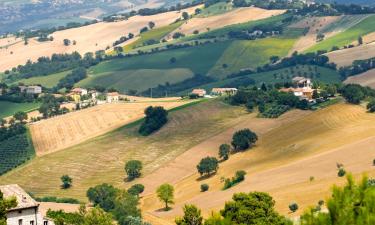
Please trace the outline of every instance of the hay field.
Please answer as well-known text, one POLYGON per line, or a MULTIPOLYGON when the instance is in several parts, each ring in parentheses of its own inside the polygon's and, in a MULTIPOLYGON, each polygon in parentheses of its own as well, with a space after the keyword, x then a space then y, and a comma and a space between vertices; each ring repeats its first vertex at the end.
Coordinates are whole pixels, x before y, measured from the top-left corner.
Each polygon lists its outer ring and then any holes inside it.
POLYGON ((248 7, 246 8, 239 8, 223 14, 203 18, 197 17, 190 20, 186 21, 187 22, 174 31, 177 32, 181 32, 187 35, 193 34, 194 31, 197 30, 200 32, 205 32, 208 30, 212 30, 216 29, 235 24, 244 23, 249 21, 253 21, 263 19, 274 16, 282 14, 286 11, 284 10, 266 10, 254 7, 248 7))
POLYGON ((347 78, 344 82, 346 84, 352 83, 355 84, 359 84, 363 86, 367 86, 373 88, 375 88, 375 69, 373 69, 366 72, 355 76, 351 76, 347 78))
MULTIPOLYGON (((157 218, 172 221, 175 216, 181 215, 183 204, 194 204, 201 208, 204 215, 208 215, 213 210, 217 210, 223 207, 224 203, 230 199, 234 192, 265 191, 276 197, 277 209, 284 214, 288 214, 288 204, 295 201, 300 205, 299 214, 309 205, 313 205, 330 194, 329 187, 336 181, 342 182, 344 178, 338 179, 336 163, 342 163, 347 171, 357 174, 374 171, 372 161, 375 156, 375 135, 375 115, 366 113, 365 109, 360 106, 344 104, 338 104, 303 116, 292 116, 292 119, 276 127, 262 126, 264 132, 260 131, 255 121, 243 125, 259 132, 261 138, 253 150, 231 156, 229 160, 221 164, 218 174, 208 179, 200 181, 195 167, 191 166, 191 171, 177 181, 171 179, 176 189, 176 204, 171 211, 165 212, 158 210, 164 206, 152 194, 144 196, 143 209, 145 213, 150 214, 150 218, 157 218), (245 170, 248 174, 245 181, 226 191, 222 191, 221 177, 232 177, 237 170, 245 170), (209 184, 210 190, 204 193, 200 193, 200 186, 203 182, 209 184), (302 187, 314 193, 314 195, 306 195, 307 191, 303 191, 302 187), (309 181, 310 176, 314 176, 314 182, 309 181)), ((206 145, 204 149, 211 149, 211 155, 217 154, 218 145, 229 141, 231 135, 229 131, 210 146, 206 145)), ((195 152, 193 150, 189 156, 189 152, 185 152, 185 159, 194 159, 195 152)), ((154 179, 156 172, 143 179, 154 179)), ((158 185, 151 185, 144 181, 151 188, 158 185)), ((153 189, 147 192, 152 193, 153 189)), ((171 175, 173 170, 169 170, 171 175)))
POLYGON ((108 46, 112 46, 112 43, 117 40, 122 36, 128 35, 128 33, 139 34, 140 29, 148 25, 151 20, 156 24, 156 28, 166 26, 172 23, 181 16, 184 11, 188 12, 189 14, 193 13, 196 7, 202 7, 200 6, 189 8, 179 12, 175 11, 149 16, 135 16, 128 19, 128 20, 110 23, 102 22, 87 26, 60 31, 51 34, 55 39, 51 42, 39 42, 34 39, 29 40, 29 44, 18 43, 5 49, 0 49, 0 72, 22 64, 25 64, 29 59, 33 61, 42 56, 50 56, 54 53, 69 53, 75 51, 77 51, 82 54, 89 52, 94 52, 98 50, 103 50, 108 46), (74 39, 77 43, 76 45, 64 46, 62 41, 67 38, 73 41, 74 39))
POLYGON ((347 49, 344 49, 327 53, 326 55, 329 57, 330 61, 336 63, 339 67, 344 66, 348 66, 352 65, 353 61, 358 60, 362 60, 371 58, 375 57, 375 42, 367 44, 366 44, 347 49))
MULTIPOLYGON (((294 51, 302 52, 316 44, 316 38, 317 34, 322 32, 323 29, 327 27, 331 24, 334 23, 340 19, 342 17, 336 16, 329 16, 325 17, 319 17, 307 18, 292 25, 290 26, 293 28, 308 28, 309 32, 305 35, 300 38, 295 44, 290 52, 291 55, 294 51)), ((326 37, 330 37, 334 35, 335 33, 336 32, 331 32, 329 33, 324 33, 326 37)))
POLYGON ((38 157, 21 167, 14 170, 7 174, 0 177, 0 183, 17 183, 37 196, 73 197, 86 202, 86 192, 88 188, 105 182, 124 189, 133 183, 124 183, 125 174, 124 169, 125 162, 132 159, 142 160, 144 167, 143 172, 145 176, 166 164, 189 149, 206 140, 244 121, 253 116, 248 114, 243 108, 230 106, 219 101, 212 100, 186 106, 170 112, 168 124, 152 136, 146 137, 139 136, 137 132, 140 124, 132 124, 67 149, 38 157), (68 190, 60 190, 60 176, 68 173, 73 179, 73 187, 68 190))
POLYGON ((100 105, 49 119, 40 121, 32 124, 30 126, 32 137, 37 156, 41 156, 47 154, 81 143, 89 139, 103 134, 139 119, 144 116, 144 110, 149 106, 162 106, 167 109, 169 109, 180 106, 187 103, 186 101, 169 101, 171 102, 133 103, 126 103, 108 104, 100 105))

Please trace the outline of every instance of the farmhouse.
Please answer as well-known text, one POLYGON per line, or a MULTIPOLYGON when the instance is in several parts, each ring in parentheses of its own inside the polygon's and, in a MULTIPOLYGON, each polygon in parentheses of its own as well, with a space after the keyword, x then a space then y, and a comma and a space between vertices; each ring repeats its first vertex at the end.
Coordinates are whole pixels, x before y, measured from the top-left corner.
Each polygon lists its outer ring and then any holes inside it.
POLYGON ((7 185, 3 186, 0 186, 0 191, 4 194, 4 198, 8 198, 15 197, 17 201, 17 206, 7 211, 7 225, 54 225, 53 221, 47 219, 42 216, 39 210, 39 204, 24 191, 20 186, 16 185, 7 185))
POLYGON ((30 94, 41 94, 42 92, 42 88, 39 86, 19 86, 20 90, 20 92, 30 94))
POLYGON ((79 94, 80 96, 87 95, 88 94, 88 90, 87 89, 79 88, 75 88, 71 90, 71 93, 79 94))
POLYGON ((303 77, 294 77, 292 80, 293 84, 297 87, 302 88, 312 88, 312 83, 311 79, 303 77))
POLYGON ((212 95, 219 95, 217 96, 226 95, 233 95, 237 93, 238 89, 236 88, 213 88, 211 92, 212 95))
POLYGON ((111 103, 118 102, 119 100, 119 93, 117 92, 109 92, 111 93, 107 93, 107 103, 111 103))
POLYGON ((195 89, 190 93, 196 95, 199 97, 204 97, 206 94, 206 90, 202 89, 195 89))
POLYGON ((289 92, 293 93, 293 94, 301 99, 312 100, 313 93, 314 89, 306 87, 302 88, 283 88, 279 90, 282 92, 289 92))

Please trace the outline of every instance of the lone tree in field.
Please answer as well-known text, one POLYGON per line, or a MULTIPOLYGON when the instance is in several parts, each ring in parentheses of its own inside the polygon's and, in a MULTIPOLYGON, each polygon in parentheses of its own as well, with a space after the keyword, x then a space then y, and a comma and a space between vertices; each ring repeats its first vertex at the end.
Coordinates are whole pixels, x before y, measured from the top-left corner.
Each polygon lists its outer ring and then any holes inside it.
POLYGON ((16 113, 15 113, 13 117, 14 117, 14 119, 18 121, 23 122, 23 121, 28 119, 28 117, 27 113, 20 111, 16 113))
POLYGON ((233 136, 232 141, 232 143, 231 143, 235 150, 236 151, 241 151, 245 150, 249 148, 254 144, 255 144, 258 139, 257 135, 255 133, 248 129, 244 129, 244 130, 237 131, 233 136))
POLYGON ((202 225, 203 223, 203 218, 201 214, 201 210, 196 207, 197 206, 191 205, 185 205, 183 209, 184 213, 184 215, 182 218, 178 218, 175 220, 176 224, 177 225, 202 225))
POLYGON ((68 39, 64 39, 63 42, 65 46, 69 46, 71 43, 72 42, 68 39))
POLYGON ((67 189, 71 187, 72 185, 72 183, 73 179, 67 175, 63 175, 61 178, 62 183, 61 187, 64 189, 67 189))
POLYGON ((132 186, 128 189, 128 193, 129 193, 138 197, 139 197, 140 194, 144 192, 144 187, 145 189, 144 185, 140 184, 136 184, 132 186))
POLYGON ((148 23, 149 28, 152 29, 155 27, 155 23, 151 21, 148 23))
POLYGON ((141 171, 143 167, 142 164, 142 162, 138 160, 130 160, 132 161, 128 161, 125 165, 125 170, 128 176, 128 180, 130 181, 136 179, 134 178, 139 178, 141 175, 141 171))
POLYGON ((218 163, 219 164, 218 160, 214 157, 205 157, 207 158, 203 158, 197 166, 197 169, 201 176, 205 175, 210 176, 212 172, 217 172, 217 171, 219 167, 218 163))
POLYGON ((358 44, 361 45, 363 44, 363 40, 362 36, 359 36, 358 39, 358 44))
POLYGON ((223 160, 227 160, 229 159, 230 147, 228 144, 222 144, 219 148, 219 157, 223 159, 223 160))
POLYGON ((189 14, 187 12, 183 12, 182 15, 182 16, 184 20, 188 20, 189 18, 189 14))
POLYGON ((151 107, 146 108, 145 113, 146 116, 144 121, 139 130, 139 133, 144 136, 147 136, 154 132, 158 130, 168 122, 168 118, 167 117, 168 113, 163 107, 159 106, 154 107, 150 106, 151 107))
POLYGON ((174 189, 172 185, 166 183, 166 184, 161 185, 157 190, 157 195, 159 199, 165 203, 165 211, 167 211, 170 209, 169 204, 173 204, 174 203, 173 198, 174 200, 174 189))

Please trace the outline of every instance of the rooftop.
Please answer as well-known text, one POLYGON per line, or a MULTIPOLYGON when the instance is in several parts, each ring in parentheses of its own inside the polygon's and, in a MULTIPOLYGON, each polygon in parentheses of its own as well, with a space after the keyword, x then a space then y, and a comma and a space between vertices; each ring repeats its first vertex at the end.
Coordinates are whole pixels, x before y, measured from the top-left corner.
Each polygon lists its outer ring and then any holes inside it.
POLYGON ((0 186, 0 189, 2 193, 3 193, 5 198, 16 197, 18 203, 16 207, 9 210, 15 210, 28 208, 37 207, 39 204, 17 184, 11 184, 13 185, 8 185, 0 186))

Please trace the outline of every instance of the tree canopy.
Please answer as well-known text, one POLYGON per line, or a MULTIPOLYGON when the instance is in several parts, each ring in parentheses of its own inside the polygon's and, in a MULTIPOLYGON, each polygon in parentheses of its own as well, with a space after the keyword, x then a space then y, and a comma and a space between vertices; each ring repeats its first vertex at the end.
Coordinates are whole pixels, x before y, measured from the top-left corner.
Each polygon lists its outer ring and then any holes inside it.
POLYGON ((244 129, 234 133, 232 140, 232 145, 236 151, 240 151, 245 150, 249 148, 254 144, 255 144, 258 139, 257 135, 249 129, 244 129))

